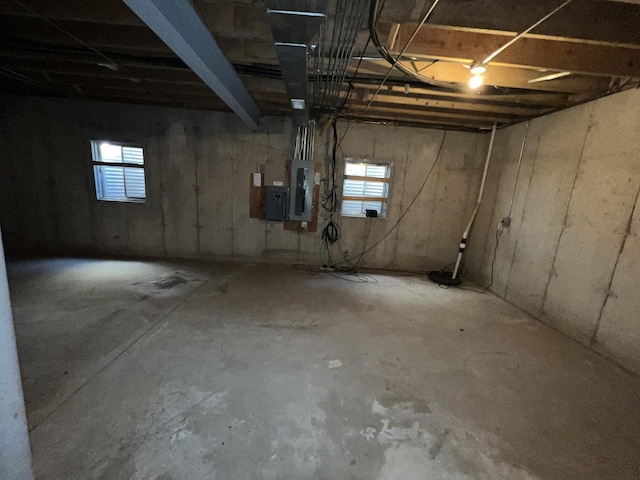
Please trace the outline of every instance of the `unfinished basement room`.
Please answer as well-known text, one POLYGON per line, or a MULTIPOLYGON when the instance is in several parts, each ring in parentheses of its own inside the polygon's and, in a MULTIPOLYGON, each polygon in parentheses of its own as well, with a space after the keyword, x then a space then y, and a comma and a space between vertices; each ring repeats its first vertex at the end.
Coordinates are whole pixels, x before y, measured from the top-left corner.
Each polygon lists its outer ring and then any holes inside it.
POLYGON ((639 480, 640 473, 640 0, 0 0, 0 480, 639 480))

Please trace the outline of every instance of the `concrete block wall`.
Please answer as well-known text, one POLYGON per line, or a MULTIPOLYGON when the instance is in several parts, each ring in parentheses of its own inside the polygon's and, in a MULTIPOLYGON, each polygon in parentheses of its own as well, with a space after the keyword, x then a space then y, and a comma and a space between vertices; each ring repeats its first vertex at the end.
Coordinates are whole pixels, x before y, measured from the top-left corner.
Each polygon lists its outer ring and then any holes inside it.
MULTIPOLYGON (((233 256, 269 261, 328 263, 319 234, 284 231, 281 223, 249 219, 249 174, 264 169, 266 184, 285 179, 285 165, 291 154, 292 124, 284 117, 264 117, 262 133, 250 132, 233 114, 113 103, 0 95, 0 220, 8 249, 81 254, 96 253, 177 257, 204 257, 233 256), (124 141, 145 147, 147 201, 146 205, 96 201, 91 161, 90 140, 124 141)), ((426 270, 454 261, 460 232, 473 204, 486 147, 486 136, 444 131, 339 122, 340 147, 346 156, 390 161, 393 165, 389 219, 372 221, 370 235, 366 238, 369 219, 339 218, 344 233, 340 245, 352 255, 361 252, 366 240, 370 246, 387 232, 417 193, 444 137, 442 153, 427 185, 397 229, 361 260, 361 266, 426 270)), ((316 161, 324 162, 324 142, 329 132, 317 136, 316 161)), ((335 249, 334 260, 342 255, 335 249)))
POLYGON ((499 131, 496 138, 486 197, 473 232, 466 261, 472 279, 483 285, 489 283, 497 225, 503 217, 510 215, 513 223, 500 234, 495 259, 493 292, 546 323, 604 354, 630 370, 640 374, 640 257, 638 195, 640 191, 640 90, 631 90, 534 120, 529 124, 513 206, 509 214, 519 155, 526 126, 522 124, 499 131))

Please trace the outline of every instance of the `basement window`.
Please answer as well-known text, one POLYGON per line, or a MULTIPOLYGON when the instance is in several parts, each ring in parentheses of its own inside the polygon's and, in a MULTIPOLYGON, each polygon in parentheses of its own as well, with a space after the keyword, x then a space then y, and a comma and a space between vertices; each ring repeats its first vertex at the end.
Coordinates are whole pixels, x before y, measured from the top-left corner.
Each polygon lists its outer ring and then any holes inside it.
POLYGON ((342 216, 357 217, 366 217, 366 210, 375 210, 378 217, 385 218, 386 214, 391 170, 390 164, 373 162, 366 160, 350 158, 346 158, 345 163, 341 212, 342 216))
POLYGON ((113 201, 139 203, 144 203, 146 199, 146 191, 143 148, 136 146, 108 141, 95 141, 91 141, 94 175, 97 199, 105 201, 113 201))

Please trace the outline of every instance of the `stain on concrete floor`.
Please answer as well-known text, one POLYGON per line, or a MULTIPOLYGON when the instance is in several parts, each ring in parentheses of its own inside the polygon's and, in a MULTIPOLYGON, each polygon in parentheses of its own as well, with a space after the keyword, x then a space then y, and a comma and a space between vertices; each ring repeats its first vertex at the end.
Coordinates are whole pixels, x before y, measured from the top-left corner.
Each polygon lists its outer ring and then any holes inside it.
POLYGON ((169 289, 174 287, 177 285, 183 284, 187 282, 185 278, 179 275, 175 274, 153 282, 155 286, 161 289, 169 289))

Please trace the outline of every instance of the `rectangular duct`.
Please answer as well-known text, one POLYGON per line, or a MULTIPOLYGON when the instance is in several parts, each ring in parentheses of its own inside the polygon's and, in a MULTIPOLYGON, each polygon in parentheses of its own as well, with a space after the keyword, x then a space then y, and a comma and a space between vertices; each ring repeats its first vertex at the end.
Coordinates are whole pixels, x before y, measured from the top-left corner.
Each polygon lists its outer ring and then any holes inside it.
POLYGON ((276 42, 275 47, 280 64, 283 78, 287 94, 289 100, 304 100, 305 104, 303 109, 293 109, 292 103, 292 117, 296 126, 307 126, 309 118, 309 111, 307 107, 308 84, 307 71, 307 46, 304 44, 288 44, 276 42))
POLYGON ((305 1, 287 0, 267 0, 267 13, 269 18, 277 55, 281 68, 285 88, 290 101, 294 100, 297 106, 304 104, 304 108, 292 108, 293 121, 296 126, 307 126, 309 121, 308 80, 308 44, 318 32, 321 25, 326 19, 327 0, 309 0, 305 1))

